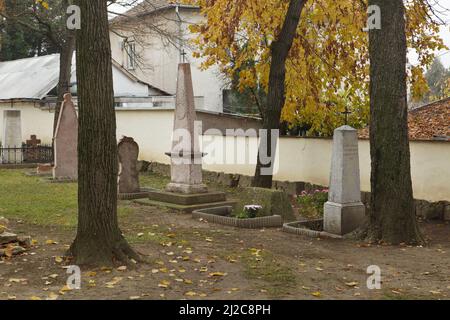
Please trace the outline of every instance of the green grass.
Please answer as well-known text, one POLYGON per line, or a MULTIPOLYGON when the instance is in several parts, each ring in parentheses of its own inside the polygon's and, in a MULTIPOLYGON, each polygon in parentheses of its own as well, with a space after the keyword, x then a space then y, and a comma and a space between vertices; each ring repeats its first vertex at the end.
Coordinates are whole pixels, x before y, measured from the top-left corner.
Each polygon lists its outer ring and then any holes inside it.
POLYGON ((160 175, 153 173, 144 173, 146 174, 141 174, 139 178, 141 187, 149 187, 161 190, 165 188, 168 183, 170 182, 170 178, 165 176, 160 175))
MULTIPOLYGON (((20 219, 27 222, 42 225, 55 225, 67 227, 75 227, 77 223, 77 183, 53 183, 45 182, 39 177, 31 177, 24 175, 25 170, 0 170, 0 216, 11 218, 20 219)), ((124 216, 133 212, 133 208, 119 206, 119 216, 124 216)))
POLYGON ((259 251, 252 249, 241 258, 244 266, 244 275, 251 280, 257 279, 263 282, 259 287, 262 289, 267 290, 268 295, 274 298, 285 296, 287 294, 295 288, 297 284, 297 279, 292 269, 280 260, 275 258, 271 252, 265 250, 259 251))

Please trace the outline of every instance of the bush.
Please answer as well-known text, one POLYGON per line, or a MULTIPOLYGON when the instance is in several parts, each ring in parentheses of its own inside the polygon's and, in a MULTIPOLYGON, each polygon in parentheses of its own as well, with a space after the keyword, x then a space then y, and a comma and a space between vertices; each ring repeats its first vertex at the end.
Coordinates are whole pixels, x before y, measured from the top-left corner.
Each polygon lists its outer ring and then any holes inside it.
POLYGON ((297 196, 297 200, 299 207, 300 214, 305 217, 310 218, 322 218, 323 216, 324 205, 328 198, 328 192, 327 188, 322 190, 317 190, 310 192, 303 191, 300 195, 297 196))

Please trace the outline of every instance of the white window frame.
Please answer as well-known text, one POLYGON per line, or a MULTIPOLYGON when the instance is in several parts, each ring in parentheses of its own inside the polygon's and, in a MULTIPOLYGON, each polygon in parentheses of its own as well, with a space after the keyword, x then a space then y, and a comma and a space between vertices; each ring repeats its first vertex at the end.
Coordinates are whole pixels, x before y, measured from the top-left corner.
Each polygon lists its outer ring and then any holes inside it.
POLYGON ((135 41, 127 41, 125 44, 125 50, 127 61, 127 69, 130 70, 135 70, 137 64, 136 45, 135 41))

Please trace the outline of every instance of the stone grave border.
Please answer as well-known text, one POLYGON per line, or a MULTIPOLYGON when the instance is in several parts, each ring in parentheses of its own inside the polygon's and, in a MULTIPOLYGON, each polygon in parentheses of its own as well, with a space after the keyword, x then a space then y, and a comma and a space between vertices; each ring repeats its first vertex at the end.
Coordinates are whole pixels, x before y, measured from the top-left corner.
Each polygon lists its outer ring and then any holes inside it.
POLYGON ((208 222, 218 224, 230 226, 240 228, 250 229, 273 228, 278 228, 282 227, 283 223, 282 217, 278 215, 245 219, 241 219, 229 216, 232 209, 232 206, 225 206, 223 207, 219 207, 196 210, 192 212, 192 218, 197 219, 202 219, 208 222), (212 211, 222 211, 224 215, 209 213, 212 211))
POLYGON ((317 220, 312 220, 296 221, 284 224, 281 231, 288 233, 298 235, 306 236, 314 238, 323 238, 340 239, 344 238, 341 236, 318 230, 314 230, 311 225, 319 223, 323 226, 323 219, 315 219, 317 220))

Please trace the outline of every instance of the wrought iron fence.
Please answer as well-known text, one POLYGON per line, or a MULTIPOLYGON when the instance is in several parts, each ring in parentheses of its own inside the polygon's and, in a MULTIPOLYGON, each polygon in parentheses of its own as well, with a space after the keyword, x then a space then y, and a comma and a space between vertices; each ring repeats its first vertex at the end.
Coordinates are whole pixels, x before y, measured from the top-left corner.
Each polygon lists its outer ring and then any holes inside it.
POLYGON ((53 153, 53 148, 51 145, 47 145, 31 146, 23 145, 19 147, 13 146, 0 146, 0 164, 17 164, 40 163, 49 163, 53 162, 54 158, 53 153))

